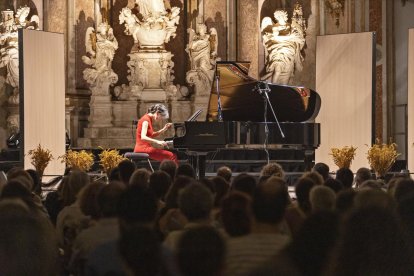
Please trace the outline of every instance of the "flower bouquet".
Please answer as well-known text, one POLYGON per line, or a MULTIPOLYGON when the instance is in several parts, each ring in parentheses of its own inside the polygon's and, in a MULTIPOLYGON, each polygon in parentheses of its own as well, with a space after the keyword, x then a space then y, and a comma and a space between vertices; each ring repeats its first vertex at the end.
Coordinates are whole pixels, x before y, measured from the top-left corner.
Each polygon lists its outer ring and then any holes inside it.
POLYGON ((119 151, 115 149, 104 149, 99 155, 100 161, 100 165, 108 176, 110 172, 113 168, 117 167, 120 162, 126 159, 126 158, 119 154, 119 151))
POLYGON ((78 169, 85 172, 89 171, 94 163, 94 157, 92 153, 88 152, 84 151, 86 150, 76 151, 68 150, 65 154, 65 155, 58 157, 62 159, 62 163, 66 163, 66 166, 71 168, 78 169))
POLYGON ((41 180, 44 173, 44 171, 49 163, 53 158, 51 151, 47 149, 43 149, 40 144, 39 144, 36 149, 28 150, 28 154, 31 158, 31 164, 33 165, 39 176, 40 181, 41 180))
POLYGON ((368 149, 367 156, 368 162, 371 167, 375 172, 377 177, 384 177, 385 175, 395 162, 397 158, 400 154, 396 151, 397 146, 395 143, 381 144, 377 138, 376 143, 368 149))
POLYGON ((331 152, 330 154, 331 156, 332 154, 334 163, 340 168, 350 168, 351 163, 355 156, 357 148, 352 146, 346 146, 342 148, 331 148, 331 152))

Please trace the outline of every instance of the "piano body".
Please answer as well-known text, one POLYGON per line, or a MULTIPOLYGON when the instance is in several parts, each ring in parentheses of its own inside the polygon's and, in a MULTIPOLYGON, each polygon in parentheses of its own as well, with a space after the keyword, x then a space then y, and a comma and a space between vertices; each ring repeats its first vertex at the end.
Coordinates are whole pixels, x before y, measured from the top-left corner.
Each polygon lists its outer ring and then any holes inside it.
MULTIPOLYGON (((266 111, 267 117, 265 121, 265 99, 258 89, 267 84, 248 76, 249 62, 217 62, 217 69, 219 76, 219 89, 223 122, 218 121, 218 97, 216 83, 213 83, 205 121, 187 121, 182 124, 175 124, 176 136, 172 138, 173 148, 186 151, 190 162, 196 170, 199 178, 205 177, 205 159, 208 152, 224 148, 273 148, 290 147, 307 151, 313 156, 314 150, 320 145, 320 125, 312 122, 319 112, 321 100, 316 92, 308 88, 268 84, 270 89, 268 96, 285 137, 283 138, 270 108, 266 111)), ((308 162, 313 160, 303 160, 308 162)))

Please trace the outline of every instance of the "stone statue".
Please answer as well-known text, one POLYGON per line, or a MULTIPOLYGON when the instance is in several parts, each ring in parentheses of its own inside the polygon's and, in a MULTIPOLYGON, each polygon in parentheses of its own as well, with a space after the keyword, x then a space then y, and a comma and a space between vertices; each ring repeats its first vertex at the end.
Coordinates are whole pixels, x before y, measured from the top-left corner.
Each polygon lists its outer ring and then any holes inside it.
POLYGON ((186 78, 188 83, 196 86, 195 90, 197 94, 208 94, 210 90, 213 79, 215 64, 218 59, 217 56, 217 49, 218 45, 217 32, 215 28, 210 28, 210 32, 207 31, 207 26, 202 23, 198 24, 196 32, 190 28, 188 30, 189 38, 189 42, 186 48, 186 50, 189 55, 191 66, 191 70, 187 74, 186 78))
POLYGON ((26 6, 18 8, 16 14, 11 10, 2 11, 2 20, 0 23, 0 68, 6 67, 7 71, 6 82, 11 88, 8 99, 8 104, 9 114, 7 119, 8 129, 10 133, 14 133, 18 131, 19 127, 19 115, 18 111, 19 101, 19 69, 18 29, 22 28, 27 29, 39 29, 39 18, 37 15, 33 15, 29 21, 27 18, 30 13, 30 8, 26 6))
POLYGON ((151 16, 158 17, 166 14, 166 11, 163 0, 136 0, 136 3, 139 7, 139 12, 146 18, 151 16))
POLYGON ((119 77, 112 71, 112 62, 115 52, 118 48, 118 42, 113 34, 113 30, 107 23, 103 22, 98 27, 96 31, 93 27, 89 27, 86 32, 85 43, 86 49, 89 56, 83 56, 82 58, 83 62, 93 67, 85 69, 83 73, 85 79, 91 86, 91 88, 99 87, 101 89, 92 89, 92 92, 102 95, 109 95, 109 85, 115 84, 119 77))
POLYGON ((132 12, 128 7, 123 8, 120 13, 119 18, 120 24, 125 24, 125 33, 133 36, 135 42, 142 48, 157 48, 164 49, 164 43, 168 43, 171 37, 175 37, 176 31, 180 16, 179 15, 181 9, 177 7, 173 7, 167 12, 165 8, 163 0, 136 0, 136 3, 139 7, 139 12, 142 17, 142 21, 135 15, 132 12))
POLYGON ((13 11, 7 10, 2 12, 2 21, 0 24, 0 67, 7 67, 7 75, 6 82, 14 89, 13 93, 9 99, 9 102, 18 103, 19 68, 18 51, 18 28, 38 29, 39 25, 39 20, 38 16, 34 15, 31 17, 30 21, 26 20, 30 12, 30 8, 26 6, 18 9, 15 16, 16 20, 13 20, 13 11))
POLYGON ((135 45, 133 46, 129 55, 130 59, 127 63, 129 75, 128 78, 131 89, 131 94, 143 101, 166 101, 171 94, 170 91, 176 89, 171 81, 174 79, 173 72, 173 63, 171 59, 173 55, 165 49, 165 43, 169 43, 170 39, 176 37, 176 33, 180 18, 180 8, 176 7, 171 7, 167 1, 161 0, 135 0, 139 10, 139 14, 135 15, 128 7, 124 7, 121 11, 119 17, 120 24, 124 24, 125 28, 125 33, 133 37, 135 45))
POLYGON ((277 23, 273 23, 272 19, 268 17, 263 18, 261 25, 263 43, 265 50, 265 59, 266 73, 263 77, 264 80, 269 80, 273 83, 282 84, 289 84, 289 82, 293 76, 295 71, 302 71, 303 56, 301 52, 306 42, 305 38, 306 26, 305 21, 303 18, 302 9, 300 5, 296 3, 292 18, 292 23, 288 24, 288 16, 286 11, 282 10, 275 10, 274 17, 277 23))

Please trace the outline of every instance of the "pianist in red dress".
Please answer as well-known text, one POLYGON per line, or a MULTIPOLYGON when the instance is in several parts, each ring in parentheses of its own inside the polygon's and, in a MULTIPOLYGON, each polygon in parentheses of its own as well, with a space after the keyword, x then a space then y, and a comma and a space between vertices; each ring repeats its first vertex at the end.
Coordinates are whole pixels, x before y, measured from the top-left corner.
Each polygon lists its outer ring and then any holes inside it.
POLYGON ((155 104, 148 108, 148 112, 140 118, 138 122, 136 134, 136 142, 134 152, 148 153, 150 158, 156 160, 161 161, 166 159, 171 160, 178 164, 177 156, 173 153, 167 150, 162 149, 153 147, 150 143, 158 145, 161 147, 167 147, 167 142, 155 139, 153 139, 170 128, 172 125, 171 123, 167 123, 161 130, 155 131, 153 129, 153 122, 163 119, 167 119, 169 116, 167 108, 161 104, 155 104))

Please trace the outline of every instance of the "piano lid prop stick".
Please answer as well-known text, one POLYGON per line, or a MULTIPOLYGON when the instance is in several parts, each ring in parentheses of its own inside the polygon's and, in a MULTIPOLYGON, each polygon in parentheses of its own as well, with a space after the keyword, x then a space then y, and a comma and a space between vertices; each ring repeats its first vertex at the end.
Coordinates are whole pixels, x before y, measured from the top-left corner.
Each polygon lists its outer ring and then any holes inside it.
POLYGON ((221 100, 219 88, 220 71, 217 67, 217 64, 216 67, 216 72, 215 76, 216 84, 216 91, 218 99, 217 101, 218 105, 218 121, 221 122, 223 121, 222 112, 221 100))
POLYGON ((266 82, 266 89, 265 94, 264 92, 267 101, 269 105, 276 122, 279 130, 281 134, 282 138, 286 138, 285 137, 283 130, 282 130, 277 117, 274 110, 269 98, 268 93, 269 91, 270 93, 270 88, 268 82, 266 82))

